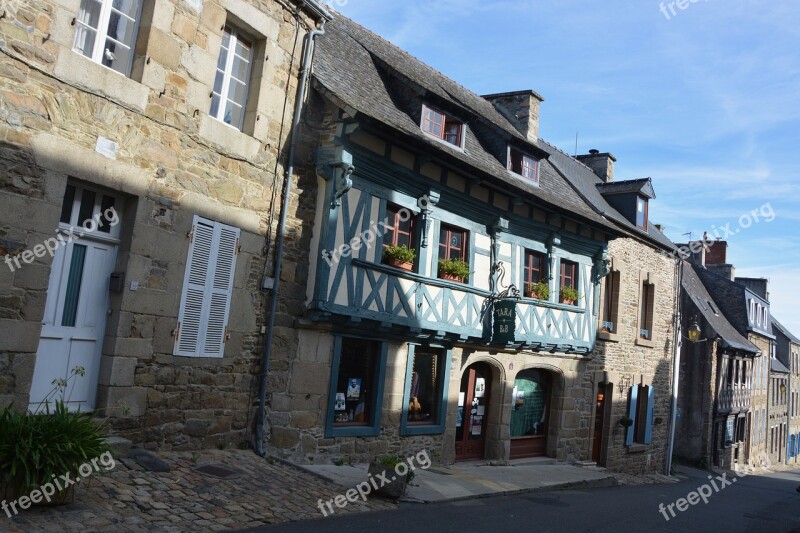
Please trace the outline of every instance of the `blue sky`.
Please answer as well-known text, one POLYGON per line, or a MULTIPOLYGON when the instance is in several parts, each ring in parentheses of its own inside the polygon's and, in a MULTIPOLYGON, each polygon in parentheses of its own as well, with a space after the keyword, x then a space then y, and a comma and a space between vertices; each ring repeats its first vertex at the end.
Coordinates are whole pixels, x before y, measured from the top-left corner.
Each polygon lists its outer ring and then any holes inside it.
POLYGON ((651 205, 651 220, 665 225, 668 236, 677 241, 726 227, 739 232, 729 238, 729 261, 737 266, 737 275, 769 278, 773 314, 800 337, 800 309, 795 292, 800 276, 800 241, 796 227, 800 219, 800 188, 795 154, 800 148, 800 3, 789 0, 767 2, 752 0, 688 0, 684 10, 658 1, 538 0, 411 0, 380 2, 373 0, 331 0, 335 8, 480 95, 531 88, 546 97, 541 110, 541 137, 573 154, 577 131, 579 154, 595 148, 617 156, 616 179, 653 178, 657 198, 651 205), (753 210, 765 214, 747 227, 753 210))

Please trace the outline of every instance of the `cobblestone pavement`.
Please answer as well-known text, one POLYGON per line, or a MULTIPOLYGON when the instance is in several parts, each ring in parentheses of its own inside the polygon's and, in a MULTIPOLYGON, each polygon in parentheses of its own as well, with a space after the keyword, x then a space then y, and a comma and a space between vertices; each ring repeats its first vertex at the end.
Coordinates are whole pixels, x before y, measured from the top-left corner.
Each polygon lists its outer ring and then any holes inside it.
MULTIPOLYGON (((11 520, 0 511, 0 530, 12 533, 82 531, 180 532, 185 531, 216 531, 260 526, 282 522, 322 518, 318 505, 319 498, 326 502, 342 492, 341 487, 288 465, 260 458, 251 451, 210 451, 161 453, 156 456, 171 466, 170 473, 148 473, 131 459, 117 460, 115 469, 96 474, 78 488, 74 504, 58 507, 40 507, 23 510, 11 520), (220 464, 239 470, 240 474, 237 478, 220 479, 197 472, 196 468, 205 464, 220 464)), ((350 503, 343 509, 336 509, 336 514, 395 509, 396 504, 375 497, 366 502, 350 503)))

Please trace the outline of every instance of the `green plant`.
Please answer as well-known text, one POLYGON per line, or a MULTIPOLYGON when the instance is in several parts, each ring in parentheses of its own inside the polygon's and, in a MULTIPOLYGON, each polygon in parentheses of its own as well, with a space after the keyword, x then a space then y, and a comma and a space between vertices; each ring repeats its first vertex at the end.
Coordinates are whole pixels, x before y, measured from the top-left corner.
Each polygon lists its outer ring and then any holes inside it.
MULTIPOLYGON (((92 413, 70 412, 62 400, 56 400, 52 412, 48 402, 45 406, 45 412, 41 414, 20 413, 12 410, 12 406, 6 407, 0 414, 0 492, 5 497, 15 498, 25 495, 62 475, 76 473, 81 465, 110 451, 104 434, 104 427, 94 420, 92 413)), ((64 491, 56 496, 56 501, 63 500, 66 495, 64 491)))
POLYGON ((619 421, 619 424, 624 427, 627 428, 631 427, 634 423, 634 420, 627 416, 623 416, 619 421))
POLYGON ((385 247, 383 251, 383 258, 385 261, 392 260, 408 263, 413 263, 416 257, 416 253, 414 249, 409 249, 405 244, 400 246, 390 245, 385 247))
POLYGON ((438 272, 441 274, 445 274, 462 279, 466 279, 470 275, 469 264, 460 259, 448 259, 438 261, 438 272))
POLYGON ((580 296, 578 290, 568 285, 562 288, 560 292, 560 298, 564 300, 568 300, 575 301, 579 300, 580 296))
MULTIPOLYGON (((376 458, 376 462, 387 468, 390 468, 396 471, 396 466, 402 463, 406 463, 404 459, 397 456, 384 456, 376 458)), ((408 472, 406 475, 406 482, 409 483, 411 482, 415 475, 414 471, 407 467, 408 472)))
POLYGON ((528 290, 533 294, 538 295, 538 299, 544 300, 548 300, 550 296, 549 289, 549 285, 545 282, 541 281, 529 285, 528 290))

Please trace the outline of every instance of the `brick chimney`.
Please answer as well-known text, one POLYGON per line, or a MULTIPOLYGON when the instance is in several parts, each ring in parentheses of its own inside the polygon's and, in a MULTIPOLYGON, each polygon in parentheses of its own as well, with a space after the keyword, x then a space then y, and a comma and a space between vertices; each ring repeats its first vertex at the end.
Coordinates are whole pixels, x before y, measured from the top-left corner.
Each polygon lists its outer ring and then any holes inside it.
POLYGON ((610 153, 600 153, 599 150, 591 149, 588 154, 578 156, 575 158, 587 166, 599 177, 606 183, 613 182, 614 178, 614 165, 616 158, 610 153))
POLYGON ((539 137, 539 114, 540 104, 545 100, 542 96, 531 90, 485 95, 482 97, 491 103, 496 110, 512 123, 520 133, 526 136, 529 142, 536 144, 539 137))
POLYGON ((728 245, 727 241, 718 240, 710 242, 706 254, 706 264, 713 265, 723 265, 727 263, 727 251, 728 245))

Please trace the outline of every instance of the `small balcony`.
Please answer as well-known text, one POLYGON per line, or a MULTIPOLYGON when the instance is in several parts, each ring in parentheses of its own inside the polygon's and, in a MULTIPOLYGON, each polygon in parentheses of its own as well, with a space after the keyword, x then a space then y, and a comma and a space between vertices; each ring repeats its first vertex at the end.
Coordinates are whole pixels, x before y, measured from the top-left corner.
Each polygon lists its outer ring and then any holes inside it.
POLYGON ((721 391, 717 401, 717 413, 735 413, 749 410, 751 401, 752 391, 750 388, 740 387, 733 388, 727 387, 721 391))

